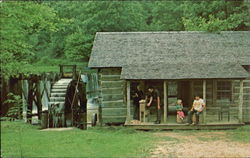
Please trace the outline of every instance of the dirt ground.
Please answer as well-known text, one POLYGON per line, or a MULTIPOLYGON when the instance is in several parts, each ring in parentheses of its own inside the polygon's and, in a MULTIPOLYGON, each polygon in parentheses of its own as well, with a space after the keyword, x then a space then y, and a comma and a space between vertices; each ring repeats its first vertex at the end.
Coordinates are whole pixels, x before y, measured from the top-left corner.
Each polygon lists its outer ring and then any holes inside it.
POLYGON ((63 131, 72 130, 75 128, 69 127, 67 128, 51 128, 43 129, 40 131, 63 131))
POLYGON ((155 134, 158 139, 159 137, 159 142, 156 147, 151 153, 152 157, 158 158, 161 157, 197 157, 201 158, 206 157, 212 158, 210 157, 250 157, 250 143, 244 143, 231 141, 226 138, 226 132, 197 132, 196 135, 191 135, 188 133, 184 134, 180 132, 160 132, 155 134))

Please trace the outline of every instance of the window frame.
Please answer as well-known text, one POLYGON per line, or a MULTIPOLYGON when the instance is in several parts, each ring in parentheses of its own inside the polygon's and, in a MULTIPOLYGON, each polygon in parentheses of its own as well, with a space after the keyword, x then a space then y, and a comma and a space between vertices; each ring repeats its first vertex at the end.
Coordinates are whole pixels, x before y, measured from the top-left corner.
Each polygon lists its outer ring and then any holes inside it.
POLYGON ((233 82, 230 80, 217 80, 216 83, 216 100, 219 101, 227 100, 231 102, 232 102, 233 98, 233 82), (217 89, 221 86, 219 86, 220 82, 224 82, 223 83, 227 82, 229 85, 229 89, 217 89), (218 93, 228 93, 226 98, 222 98, 224 97, 226 96, 221 96, 219 97, 220 94, 218 93))

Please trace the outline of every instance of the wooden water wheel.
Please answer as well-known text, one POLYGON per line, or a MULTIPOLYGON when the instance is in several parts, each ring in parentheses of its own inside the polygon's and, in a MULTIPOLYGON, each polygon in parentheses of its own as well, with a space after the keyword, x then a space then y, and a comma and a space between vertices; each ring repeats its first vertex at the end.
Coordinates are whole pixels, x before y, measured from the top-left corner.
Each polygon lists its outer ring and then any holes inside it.
POLYGON ((52 87, 50 98, 49 107, 49 127, 65 127, 65 106, 65 99, 68 85, 69 85, 72 80, 73 79, 61 79, 55 83, 52 87))
POLYGON ((86 129, 86 106, 87 102, 85 90, 85 85, 79 77, 77 80, 73 79, 62 79, 55 83, 52 88, 52 91, 50 99, 50 106, 49 111, 50 127, 65 127, 74 126, 82 129, 86 129))

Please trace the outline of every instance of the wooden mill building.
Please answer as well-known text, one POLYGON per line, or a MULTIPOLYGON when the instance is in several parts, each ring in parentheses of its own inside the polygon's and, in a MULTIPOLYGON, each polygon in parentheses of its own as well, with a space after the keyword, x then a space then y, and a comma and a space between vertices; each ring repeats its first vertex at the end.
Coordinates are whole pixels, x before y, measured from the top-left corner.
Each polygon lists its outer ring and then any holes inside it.
POLYGON ((234 124, 250 122, 250 31, 224 32, 214 33, 202 32, 184 31, 182 32, 98 32, 96 35, 88 67, 98 70, 102 111, 102 119, 104 123, 112 123, 119 122, 123 123, 128 122, 132 119, 133 105, 131 99, 131 92, 135 88, 135 84, 141 84, 145 92, 150 85, 158 89, 160 93, 162 114, 162 124, 168 124, 174 121, 174 106, 177 98, 183 99, 185 109, 190 108, 195 94, 199 94, 206 102, 206 109, 203 113, 202 124, 218 123, 223 124, 234 123, 234 124))

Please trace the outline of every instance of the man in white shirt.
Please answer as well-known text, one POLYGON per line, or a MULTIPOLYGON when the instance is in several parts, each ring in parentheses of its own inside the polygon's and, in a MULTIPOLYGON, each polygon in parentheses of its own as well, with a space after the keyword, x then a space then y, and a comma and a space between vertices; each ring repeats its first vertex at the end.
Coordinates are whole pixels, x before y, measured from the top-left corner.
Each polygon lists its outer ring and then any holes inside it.
POLYGON ((191 109, 188 113, 188 118, 187 116, 188 122, 188 124, 197 124, 199 123, 199 116, 205 108, 205 103, 203 99, 202 99, 197 95, 196 95, 191 109), (196 122, 194 122, 192 123, 192 115, 195 114, 196 118, 196 122))

